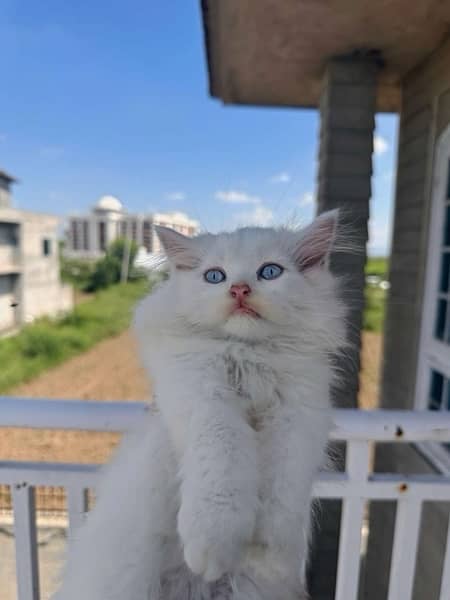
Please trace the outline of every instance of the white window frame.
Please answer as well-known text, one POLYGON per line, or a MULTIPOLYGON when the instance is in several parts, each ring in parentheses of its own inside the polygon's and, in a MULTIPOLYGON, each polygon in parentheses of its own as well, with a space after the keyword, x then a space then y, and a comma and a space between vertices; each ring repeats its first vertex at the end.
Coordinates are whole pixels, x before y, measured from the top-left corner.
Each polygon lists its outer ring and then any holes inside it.
MULTIPOLYGON (((450 124, 440 136, 435 148, 435 158, 431 191, 431 211, 428 238, 428 248, 426 265, 425 282, 418 359, 418 365, 415 392, 415 408, 428 410, 429 394, 431 382, 431 372, 434 368, 450 380, 450 345, 438 341, 434 336, 438 290, 441 265, 441 253, 443 229, 450 173, 450 124)), ((450 476, 450 453, 447 448, 440 443, 426 441, 416 443, 416 447, 437 470, 450 476)))
POLYGON ((450 166, 450 124, 440 137, 436 145, 436 149, 431 196, 431 214, 428 241, 428 247, 423 308, 422 313, 422 324, 419 347, 418 366, 415 397, 415 408, 420 409, 427 409, 431 378, 431 370, 435 369, 450 380, 450 345, 436 339, 434 335, 441 263, 441 251, 444 220, 446 216, 446 206, 450 166))

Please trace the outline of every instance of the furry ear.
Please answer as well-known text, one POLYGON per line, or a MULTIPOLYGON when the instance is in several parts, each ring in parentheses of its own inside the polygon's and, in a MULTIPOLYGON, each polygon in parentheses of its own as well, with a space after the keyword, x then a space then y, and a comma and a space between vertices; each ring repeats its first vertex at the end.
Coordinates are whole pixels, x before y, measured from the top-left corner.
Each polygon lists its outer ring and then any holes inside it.
POLYGON ((299 270, 304 271, 317 266, 326 265, 336 236, 336 231, 338 220, 338 210, 327 211, 319 216, 307 227, 302 232, 301 237, 294 251, 294 258, 299 270))
POLYGON ((199 262, 199 257, 196 251, 193 240, 167 227, 154 225, 157 234, 168 258, 178 270, 189 270, 195 268, 199 262))

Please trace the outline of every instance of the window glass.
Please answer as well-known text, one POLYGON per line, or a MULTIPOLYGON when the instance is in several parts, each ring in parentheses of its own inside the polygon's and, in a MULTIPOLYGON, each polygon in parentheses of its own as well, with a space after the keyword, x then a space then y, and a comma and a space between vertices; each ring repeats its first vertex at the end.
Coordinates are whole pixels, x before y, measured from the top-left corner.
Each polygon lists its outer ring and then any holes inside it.
POLYGON ((446 214, 444 230, 444 245, 448 247, 450 246, 450 203, 448 203, 446 209, 446 214))
POLYGON ((429 397, 429 408, 432 410, 440 410, 442 406, 442 397, 444 385, 444 376, 440 373, 434 370, 433 370, 431 374, 430 390, 429 397))
POLYGON ((42 245, 42 251, 44 256, 48 256, 51 255, 51 240, 49 239, 44 239, 42 245))
POLYGON ((445 336, 445 332, 446 318, 448 302, 440 298, 437 303, 437 311, 435 329, 435 337, 440 340, 444 340, 445 336))
POLYGON ((447 253, 443 253, 441 263, 440 289, 441 292, 446 293, 450 291, 450 252, 445 252, 447 253))

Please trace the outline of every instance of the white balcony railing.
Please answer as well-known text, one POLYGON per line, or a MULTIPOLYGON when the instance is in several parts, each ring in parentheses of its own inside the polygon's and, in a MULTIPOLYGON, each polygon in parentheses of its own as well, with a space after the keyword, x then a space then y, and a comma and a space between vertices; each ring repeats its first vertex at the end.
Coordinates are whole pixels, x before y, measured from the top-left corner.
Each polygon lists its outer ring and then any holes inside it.
MULTIPOLYGON (((376 474, 371 471, 370 450, 372 442, 450 442, 450 414, 430 412, 335 410, 334 427, 330 437, 347 443, 345 472, 324 472, 316 479, 314 495, 321 498, 337 498, 343 500, 337 581, 335 600, 357 600, 362 538, 365 503, 369 500, 395 500, 397 505, 388 600, 410 600, 412 595, 422 504, 426 501, 450 501, 450 477, 442 474, 426 475, 376 474)), ((0 467, 0 483, 11 486, 13 503, 18 600, 39 600, 38 563, 36 544, 36 525, 34 505, 34 486, 61 486, 66 489, 69 532, 82 521, 85 508, 86 489, 92 487, 98 475, 97 467, 88 465, 11 462, 1 462, 0 467)), ((124 431, 131 427, 148 408, 142 403, 129 403, 41 400, 0 397, 0 427, 24 427, 54 429, 77 429, 95 431, 124 431)), ((440 600, 448 600, 450 596, 450 533, 449 529, 441 583, 440 600)))

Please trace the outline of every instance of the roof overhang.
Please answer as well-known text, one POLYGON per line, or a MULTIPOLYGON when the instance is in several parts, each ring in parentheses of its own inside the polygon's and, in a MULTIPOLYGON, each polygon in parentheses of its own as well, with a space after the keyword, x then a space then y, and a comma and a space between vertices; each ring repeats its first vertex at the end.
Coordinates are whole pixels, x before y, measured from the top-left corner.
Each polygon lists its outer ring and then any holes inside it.
POLYGON ((450 2, 439 0, 379 0, 375 2, 371 0, 202 0, 203 22, 208 64, 210 93, 226 103, 270 106, 317 107, 319 103, 322 77, 328 61, 333 58, 358 54, 372 54, 381 58, 383 65, 378 81, 377 106, 379 111, 390 112, 400 110, 401 82, 405 75, 429 56, 448 34, 450 26, 450 2))
POLYGON ((6 181, 9 185, 9 183, 15 183, 19 181, 14 177, 10 175, 6 172, 4 170, 0 170, 0 180, 6 181))

